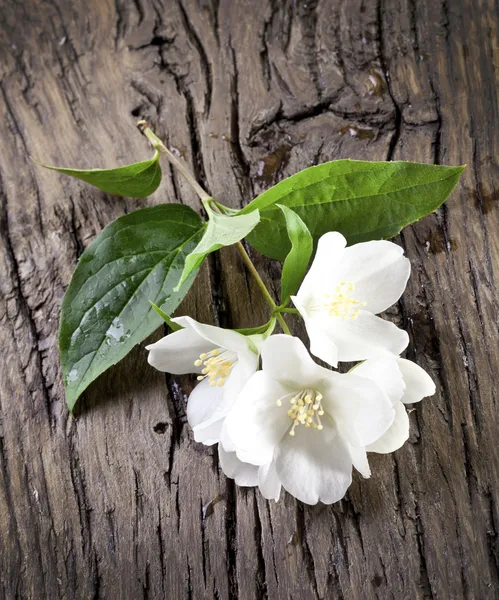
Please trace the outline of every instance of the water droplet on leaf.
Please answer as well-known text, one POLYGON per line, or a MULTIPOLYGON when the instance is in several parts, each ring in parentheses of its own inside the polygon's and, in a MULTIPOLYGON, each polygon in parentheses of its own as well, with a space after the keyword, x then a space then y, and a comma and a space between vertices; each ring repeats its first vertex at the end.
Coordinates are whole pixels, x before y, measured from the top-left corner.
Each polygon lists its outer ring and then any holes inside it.
POLYGON ((78 380, 78 373, 77 369, 73 368, 68 374, 66 378, 66 384, 68 384, 74 382, 78 380))
POLYGON ((123 324, 119 318, 114 318, 111 324, 106 332, 106 340, 108 344, 123 342, 126 336, 123 324))

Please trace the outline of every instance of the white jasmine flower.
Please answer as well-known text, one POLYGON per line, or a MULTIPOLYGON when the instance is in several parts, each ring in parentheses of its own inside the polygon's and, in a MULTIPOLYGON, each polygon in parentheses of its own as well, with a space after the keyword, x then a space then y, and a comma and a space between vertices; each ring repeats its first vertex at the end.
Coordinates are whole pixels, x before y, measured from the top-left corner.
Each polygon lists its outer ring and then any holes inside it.
POLYGON ((341 374, 330 371, 316 364, 300 340, 289 335, 275 335, 267 339, 262 346, 262 370, 253 375, 243 389, 226 418, 222 438, 232 443, 238 459, 260 467, 258 474, 260 488, 265 497, 277 497, 280 485, 300 500, 309 504, 334 502, 342 498, 351 482, 352 464, 350 448, 364 448, 378 439, 392 424, 395 412, 389 398, 373 381, 353 374, 341 374))
POLYGON ((148 362, 158 370, 174 374, 198 373, 199 382, 190 395, 187 406, 187 416, 194 433, 195 440, 208 445, 218 442, 224 419, 228 411, 246 382, 257 370, 259 361, 258 346, 261 342, 261 336, 245 336, 234 331, 200 323, 185 315, 171 320, 184 328, 177 331, 146 347, 149 351, 148 362))
POLYGON ((370 477, 370 472, 366 452, 390 453, 400 448, 407 440, 409 436, 409 418, 404 405, 418 402, 425 397, 433 395, 436 389, 434 383, 430 377, 422 368, 412 361, 401 358, 380 358, 382 359, 367 360, 353 369, 353 373, 358 376, 363 377, 375 382, 386 394, 390 398, 395 412, 395 416, 392 424, 383 435, 364 449, 360 448, 353 449, 351 453, 354 465, 365 477, 370 477))
POLYGON ((304 319, 310 341, 310 352, 334 367, 340 361, 353 361, 379 357, 384 354, 399 355, 407 346, 409 339, 407 333, 391 323, 376 316, 398 301, 404 290, 410 274, 410 261, 404 257, 402 248, 388 241, 373 241, 356 244, 347 248, 345 238, 339 232, 329 232, 320 238, 314 261, 297 294, 292 300, 304 319))

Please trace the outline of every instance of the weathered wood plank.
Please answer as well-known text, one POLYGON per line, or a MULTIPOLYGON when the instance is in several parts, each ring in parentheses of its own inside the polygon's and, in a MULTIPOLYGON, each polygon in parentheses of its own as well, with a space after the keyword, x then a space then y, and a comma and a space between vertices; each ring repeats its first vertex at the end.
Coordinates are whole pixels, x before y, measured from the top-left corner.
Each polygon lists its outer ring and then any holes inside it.
MULTIPOLYGON (((40 598, 310 599, 495 599, 499 593, 498 523, 499 421, 495 377, 499 364, 498 304, 499 230, 497 202, 498 157, 498 6, 493 0, 424 1, 402 0, 283 0, 134 0, 18 2, 3 0, 0 28, 0 544, 0 598, 40 598), (133 127, 139 115, 153 122, 159 135, 167 137, 213 195, 237 208, 257 193, 307 165, 336 158, 397 159, 468 165, 463 183, 440 212, 405 230, 400 239, 414 267, 405 299, 389 314, 408 328, 412 339, 410 356, 430 372, 437 383, 437 394, 411 412, 411 441, 394 455, 372 457, 373 477, 366 482, 357 477, 345 500, 331 507, 305 507, 285 494, 278 504, 266 502, 257 492, 236 488, 219 470, 216 450, 195 444, 186 425, 185 400, 192 384, 188 377, 166 378, 148 367, 142 347, 102 377, 85 394, 77 420, 67 415, 57 355, 57 325, 61 299, 78 256, 105 224, 125 212, 153 203, 177 201, 201 208, 186 184, 168 168, 161 188, 147 200, 118 199, 35 167, 28 158, 29 153, 56 165, 109 166, 148 157, 149 148, 133 127)), ((233 249, 229 249, 211 257, 183 307, 204 321, 248 327, 264 321, 266 309, 233 249)), ((255 261, 270 287, 278 288, 278 266, 256 255, 255 261)))

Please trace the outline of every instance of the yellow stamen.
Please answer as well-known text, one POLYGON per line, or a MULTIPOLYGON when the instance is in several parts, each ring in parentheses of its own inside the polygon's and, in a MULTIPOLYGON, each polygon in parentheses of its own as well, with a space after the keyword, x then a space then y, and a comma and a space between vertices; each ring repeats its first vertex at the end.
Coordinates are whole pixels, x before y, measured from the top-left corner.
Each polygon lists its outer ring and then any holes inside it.
POLYGON ((356 285, 352 282, 342 281, 336 286, 333 294, 324 294, 325 302, 311 307, 311 310, 317 310, 324 311, 330 316, 339 318, 342 320, 352 319, 353 321, 359 317, 359 308, 367 305, 365 301, 360 301, 350 296, 350 292, 354 291, 356 285))
POLYGON ((222 387, 225 383, 230 374, 233 367, 237 361, 237 354, 231 351, 220 348, 217 348, 207 353, 202 353, 194 363, 196 367, 204 366, 200 373, 203 373, 196 378, 200 381, 208 377, 210 387, 222 387))
MULTIPOLYGON (((289 403, 291 407, 287 411, 288 416, 292 419, 292 426, 288 434, 294 437, 296 426, 303 425, 307 428, 313 428, 318 430, 322 430, 323 426, 319 417, 325 414, 322 405, 322 394, 316 390, 312 389, 307 389, 299 392, 289 399, 289 403)), ((283 398, 276 401, 277 406, 282 406, 283 398)))

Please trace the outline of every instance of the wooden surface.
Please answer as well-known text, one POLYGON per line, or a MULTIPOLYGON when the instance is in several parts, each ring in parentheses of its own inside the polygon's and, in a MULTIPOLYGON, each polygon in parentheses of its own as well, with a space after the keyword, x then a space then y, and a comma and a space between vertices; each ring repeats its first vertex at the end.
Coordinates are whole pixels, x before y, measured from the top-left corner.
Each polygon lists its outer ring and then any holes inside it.
MULTIPOLYGON (((497 384, 499 361, 498 310, 499 230, 497 201, 499 140, 497 91, 499 7, 494 0, 184 0, 1 0, 0 41, 0 595, 1 599, 214 599, 218 600, 293 599, 495 599, 499 597, 499 426, 497 384), (279 504, 266 502, 256 491, 237 489, 220 471, 215 450, 194 443, 185 419, 185 402, 192 380, 165 376, 148 367, 143 346, 93 384, 83 398, 77 420, 67 416, 57 352, 59 305, 78 257, 104 225, 125 212, 154 203, 177 201, 201 208, 186 184, 166 166, 163 186, 147 200, 119 199, 35 166, 27 159, 30 154, 52 164, 87 167, 120 165, 151 156, 146 142, 133 127, 140 116, 149 119, 219 200, 237 208, 279 179, 311 164, 336 158, 401 159, 468 165, 462 183, 440 212, 405 230, 400 240, 413 264, 413 273, 403 301, 389 313, 411 332, 409 356, 430 372, 437 384, 437 394, 411 412, 411 440, 392 456, 372 456, 373 477, 365 482, 357 475, 345 500, 333 506, 306 507, 284 493, 279 504)), ((233 249, 211 258, 184 304, 185 311, 201 320, 236 327, 262 323, 267 311, 233 249)), ((262 275, 276 289, 279 266, 253 254, 262 275)))

